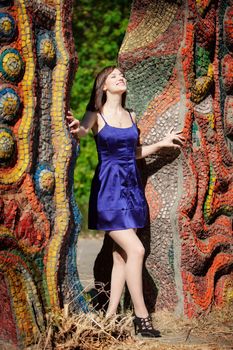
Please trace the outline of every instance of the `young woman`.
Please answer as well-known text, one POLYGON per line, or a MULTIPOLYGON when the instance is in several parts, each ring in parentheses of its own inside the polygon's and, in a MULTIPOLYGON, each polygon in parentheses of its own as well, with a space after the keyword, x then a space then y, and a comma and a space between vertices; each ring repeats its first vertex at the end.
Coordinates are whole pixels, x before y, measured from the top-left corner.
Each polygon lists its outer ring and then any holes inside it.
POLYGON ((104 230, 114 241, 110 299, 106 315, 108 317, 116 313, 123 289, 126 281, 133 303, 135 316, 134 320, 135 332, 147 337, 157 337, 161 334, 153 328, 151 319, 144 302, 142 286, 142 269, 144 254, 144 248, 136 233, 137 228, 145 226, 148 218, 147 205, 136 160, 158 152, 169 151, 174 151, 182 147, 184 140, 181 132, 174 132, 170 131, 164 139, 154 144, 142 146, 137 146, 138 140, 138 132, 135 115, 124 108, 126 93, 126 80, 121 69, 113 66, 104 68, 97 76, 93 88, 92 94, 85 114, 81 122, 75 119, 70 111, 67 118, 71 132, 76 139, 83 137, 92 129, 96 143, 99 160, 92 183, 89 204, 89 210, 88 225, 90 229, 104 230))

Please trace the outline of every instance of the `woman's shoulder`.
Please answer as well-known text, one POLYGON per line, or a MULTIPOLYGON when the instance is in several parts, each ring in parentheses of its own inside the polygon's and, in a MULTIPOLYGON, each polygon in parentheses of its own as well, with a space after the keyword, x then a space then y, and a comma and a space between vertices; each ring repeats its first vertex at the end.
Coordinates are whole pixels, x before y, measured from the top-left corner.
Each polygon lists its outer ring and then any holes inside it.
POLYGON ((97 115, 98 111, 94 110, 86 109, 86 111, 85 112, 90 115, 97 115))
POLYGON ((132 110, 134 109, 127 108, 126 110, 129 112, 132 117, 134 122, 136 123, 136 113, 132 110))
POLYGON ((96 111, 86 110, 84 114, 83 119, 94 120, 96 120, 97 113, 96 111))

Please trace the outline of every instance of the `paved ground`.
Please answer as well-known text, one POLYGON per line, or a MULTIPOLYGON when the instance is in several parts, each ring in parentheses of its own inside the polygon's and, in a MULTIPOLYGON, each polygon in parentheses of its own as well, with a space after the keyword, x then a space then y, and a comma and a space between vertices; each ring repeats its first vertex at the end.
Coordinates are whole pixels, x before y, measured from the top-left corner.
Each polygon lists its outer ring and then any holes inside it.
POLYGON ((99 239, 93 238, 79 238, 78 242, 77 253, 77 259, 78 271, 80 279, 81 282, 83 286, 88 288, 93 286, 93 268, 95 260, 102 246, 103 240, 104 239, 98 238, 99 239))

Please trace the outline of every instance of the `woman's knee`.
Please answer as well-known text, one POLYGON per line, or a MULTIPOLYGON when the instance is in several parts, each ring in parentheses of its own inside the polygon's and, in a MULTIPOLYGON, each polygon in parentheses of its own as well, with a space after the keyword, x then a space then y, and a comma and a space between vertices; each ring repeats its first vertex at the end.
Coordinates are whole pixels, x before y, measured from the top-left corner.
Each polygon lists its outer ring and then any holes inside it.
POLYGON ((142 243, 138 244, 138 245, 135 250, 137 255, 142 258, 144 258, 145 253, 145 249, 142 243))
POLYGON ((117 249, 113 249, 121 253, 122 251, 128 257, 133 255, 135 257, 139 258, 143 258, 145 254, 145 250, 143 245, 140 239, 138 238, 134 229, 127 229, 129 230, 117 231, 110 231, 109 234, 114 241, 116 245, 117 249))
POLYGON ((142 243, 140 242, 135 245, 130 246, 127 252, 127 256, 129 257, 132 256, 134 258, 139 259, 143 259, 145 254, 145 249, 142 243))

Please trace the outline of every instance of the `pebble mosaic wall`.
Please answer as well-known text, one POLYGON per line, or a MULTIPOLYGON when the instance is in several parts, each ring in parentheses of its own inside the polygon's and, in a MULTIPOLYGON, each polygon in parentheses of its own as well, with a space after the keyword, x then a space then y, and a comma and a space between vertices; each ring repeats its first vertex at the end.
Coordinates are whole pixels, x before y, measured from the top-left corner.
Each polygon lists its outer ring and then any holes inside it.
POLYGON ((148 255, 146 262, 145 297, 151 308, 173 310, 191 317, 210 310, 213 305, 221 307, 233 301, 233 235, 232 228, 233 198, 232 194, 233 188, 232 174, 233 166, 232 146, 233 114, 233 81, 232 77, 233 65, 233 0, 185 0, 181 1, 135 0, 132 5, 130 21, 119 55, 120 65, 125 69, 128 82, 128 105, 136 111, 140 136, 140 143, 149 144, 160 140, 173 125, 175 130, 183 129, 186 140, 183 152, 177 155, 164 157, 155 156, 147 157, 145 161, 139 161, 144 179, 146 195, 150 209, 150 222, 146 228, 138 231, 147 249, 148 255))
MULTIPOLYGON (((232 197, 233 185, 232 178, 233 82, 232 78, 233 46, 233 0, 194 0, 134 0, 128 29, 119 54, 120 65, 125 69, 129 87, 128 104, 137 114, 141 143, 148 144, 160 140, 173 125, 175 129, 184 128, 186 143, 183 153, 164 157, 152 156, 140 162, 146 194, 150 209, 150 222, 147 227, 139 231, 147 249, 145 292, 146 299, 151 308, 175 310, 190 317, 210 310, 213 304, 220 307, 233 301, 233 272, 232 197)), ((71 309, 88 311, 85 301, 80 293, 81 288, 76 267, 76 245, 81 222, 81 215, 75 203, 73 193, 73 172, 78 149, 68 133, 65 116, 68 105, 67 98, 77 63, 71 32, 72 0, 0 0, 0 245, 0 342, 7 342, 22 348, 36 341, 39 333, 46 325, 46 312, 60 312, 65 304, 69 303, 71 309)))
POLYGON ((46 327, 46 312, 61 312, 64 305, 69 303, 70 309, 87 311, 86 302, 80 294, 81 288, 76 267, 76 247, 77 237, 80 230, 81 216, 73 197, 73 172, 78 150, 74 140, 70 137, 65 119, 68 103, 69 91, 77 64, 77 59, 71 33, 72 1, 52 0, 24 0, 6 1, 0 0, 0 176, 0 347, 2 342, 22 348, 36 341, 39 333, 46 327))

